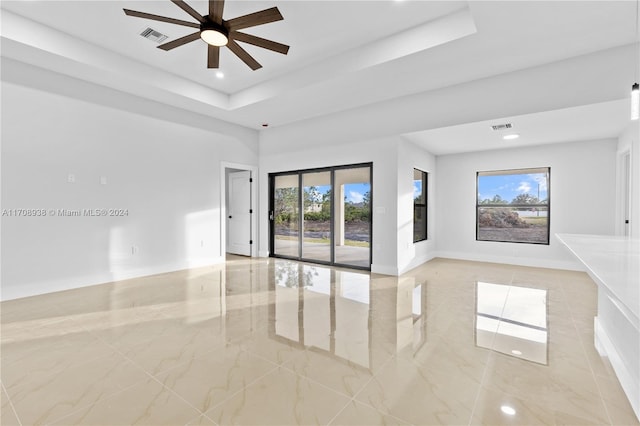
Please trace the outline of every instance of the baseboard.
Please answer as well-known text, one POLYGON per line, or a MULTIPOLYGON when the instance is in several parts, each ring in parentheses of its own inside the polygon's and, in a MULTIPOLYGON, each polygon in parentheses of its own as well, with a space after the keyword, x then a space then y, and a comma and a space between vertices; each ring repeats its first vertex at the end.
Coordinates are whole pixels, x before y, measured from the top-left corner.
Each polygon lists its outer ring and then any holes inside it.
POLYGON ((269 257, 269 253, 270 254, 268 250, 261 250, 258 252, 258 256, 262 258, 264 258, 269 257))
POLYGON ((387 275, 399 276, 437 257, 441 258, 503 264, 532 267, 567 270, 574 271, 585 271, 584 265, 578 261, 570 260, 557 260, 533 258, 497 256, 487 255, 480 253, 471 253, 444 251, 431 252, 426 255, 412 259, 409 263, 401 267, 397 267, 382 265, 372 265, 371 272, 387 275))
POLYGON ((557 260, 509 256, 499 256, 487 255, 480 253, 471 253, 444 251, 437 251, 433 257, 446 258, 459 260, 463 260, 514 265, 532 267, 567 270, 574 271, 585 271, 584 267, 580 262, 572 260, 557 260))
POLYGON ((406 265, 397 269, 399 269, 399 274, 397 275, 401 275, 433 259, 435 257, 431 252, 423 256, 414 258, 413 260, 406 265))
POLYGON ((382 265, 372 264, 371 267, 371 272, 373 273, 385 275, 398 276, 399 274, 398 268, 392 266, 382 265))
POLYGON ((119 281, 185 270, 217 265, 225 262, 225 257, 217 257, 206 260, 189 261, 184 263, 140 268, 119 272, 108 272, 97 274, 51 280, 41 282, 9 286, 3 283, 0 292, 0 301, 5 301, 35 296, 45 294, 109 283, 115 281, 119 281))
POLYGON ((609 360, 624 391, 639 421, 640 421, 640 383, 633 378, 626 367, 624 362, 618 353, 614 345, 600 324, 598 317, 594 317, 594 345, 601 356, 606 356, 609 360))

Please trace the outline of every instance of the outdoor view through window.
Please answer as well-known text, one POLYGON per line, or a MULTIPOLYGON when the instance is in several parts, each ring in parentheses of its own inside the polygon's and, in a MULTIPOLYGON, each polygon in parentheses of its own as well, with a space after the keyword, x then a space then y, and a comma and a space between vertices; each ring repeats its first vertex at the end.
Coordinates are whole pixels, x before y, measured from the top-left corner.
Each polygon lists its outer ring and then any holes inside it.
POLYGON ((482 241, 515 242, 541 244, 549 244, 549 186, 550 168, 539 168, 477 172, 477 240, 482 241))

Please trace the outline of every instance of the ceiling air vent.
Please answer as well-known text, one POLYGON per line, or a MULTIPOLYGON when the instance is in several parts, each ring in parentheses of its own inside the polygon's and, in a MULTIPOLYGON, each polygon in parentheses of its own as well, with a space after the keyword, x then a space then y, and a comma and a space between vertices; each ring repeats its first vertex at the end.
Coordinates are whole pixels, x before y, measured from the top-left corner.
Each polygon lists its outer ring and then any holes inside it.
POLYGON ((168 36, 161 33, 151 28, 146 28, 145 30, 140 33, 140 35, 148 39, 157 43, 161 43, 162 42, 168 38, 168 36))
POLYGON ((491 128, 495 131, 503 130, 512 128, 512 124, 510 123, 506 123, 504 124, 492 125, 491 128))

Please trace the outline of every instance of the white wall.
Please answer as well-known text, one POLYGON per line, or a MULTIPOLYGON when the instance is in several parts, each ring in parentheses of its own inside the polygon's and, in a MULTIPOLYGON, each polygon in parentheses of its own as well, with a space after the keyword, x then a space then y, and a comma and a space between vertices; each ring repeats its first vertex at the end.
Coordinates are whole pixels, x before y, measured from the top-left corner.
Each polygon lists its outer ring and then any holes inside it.
POLYGON ((436 230, 437 251, 439 256, 464 259, 557 268, 580 269, 579 265, 553 235, 557 233, 614 234, 616 144, 616 140, 605 140, 568 143, 441 156, 437 157, 436 215, 437 219, 436 230), (551 230, 550 246, 540 245, 475 241, 476 171, 512 169, 551 166, 550 184, 551 210, 550 222, 551 230))
POLYGON ((246 164, 257 164, 257 136, 238 126, 233 137, 207 129, 207 118, 192 115, 184 119, 199 123, 193 126, 171 122, 172 110, 146 103, 145 108, 156 118, 118 108, 118 101, 127 102, 127 95, 119 96, 114 90, 108 97, 112 108, 3 81, 2 87, 2 209, 73 209, 118 208, 129 210, 126 217, 2 217, 2 300, 201 265, 222 260, 220 233, 221 224, 220 163, 224 161, 246 164), (67 183, 68 174, 75 174, 76 183, 67 183), (102 176, 107 178, 106 186, 99 183, 102 176))
POLYGON ((635 238, 640 238, 640 135, 640 121, 632 121, 618 139, 617 149, 618 157, 618 181, 616 197, 616 220, 615 229, 617 235, 624 235, 623 229, 624 225, 622 221, 622 206, 623 198, 621 191, 623 186, 619 181, 623 178, 620 174, 622 171, 620 160, 622 155, 628 152, 630 154, 631 178, 630 192, 631 210, 630 225, 631 223, 631 236, 635 238))
POLYGON ((398 220, 397 243, 398 249, 397 256, 398 272, 401 274, 431 259, 435 256, 436 239, 435 232, 436 221, 434 205, 437 174, 436 169, 436 158, 431 154, 408 141, 402 139, 398 144, 398 201, 397 210, 398 220), (414 167, 428 173, 427 204, 428 228, 426 241, 413 243, 413 173, 414 167))
MULTIPOLYGON (((289 147, 283 151, 280 145, 261 138, 260 143, 259 187, 260 191, 260 226, 260 256, 269 255, 269 245, 268 198, 268 174, 277 172, 333 166, 373 162, 373 192, 372 209, 373 233, 372 237, 373 249, 372 272, 397 275, 397 156, 397 137, 343 145, 325 144, 310 149, 307 145, 299 149, 289 147)), ((305 138, 302 133, 299 138, 305 138)))

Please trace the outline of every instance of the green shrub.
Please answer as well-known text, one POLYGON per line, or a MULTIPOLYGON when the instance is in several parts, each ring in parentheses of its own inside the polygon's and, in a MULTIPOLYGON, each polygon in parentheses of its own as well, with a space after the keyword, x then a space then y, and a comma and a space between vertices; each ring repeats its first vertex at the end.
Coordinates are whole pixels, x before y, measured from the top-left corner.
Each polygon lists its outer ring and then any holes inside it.
POLYGON ((275 220, 274 218, 276 224, 287 224, 292 222, 296 223, 298 219, 298 215, 296 214, 291 213, 287 212, 283 212, 275 216, 275 220))
POLYGON ((307 221, 328 221, 330 220, 330 216, 329 212, 319 211, 321 212, 308 212, 304 214, 304 219, 307 221))

